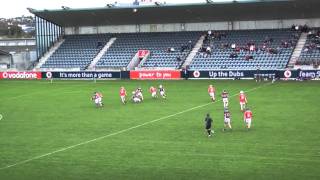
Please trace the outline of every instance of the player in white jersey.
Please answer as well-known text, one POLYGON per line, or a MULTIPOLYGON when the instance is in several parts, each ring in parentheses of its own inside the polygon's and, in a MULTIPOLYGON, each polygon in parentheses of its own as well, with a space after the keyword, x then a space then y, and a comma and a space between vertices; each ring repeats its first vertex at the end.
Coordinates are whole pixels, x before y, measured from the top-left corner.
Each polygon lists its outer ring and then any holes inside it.
POLYGON ((140 103, 141 101, 140 97, 139 97, 137 92, 135 91, 133 91, 132 94, 133 94, 132 97, 132 101, 135 103, 140 103))
POLYGON ((159 90, 161 97, 165 99, 166 97, 165 90, 161 84, 159 87, 159 90))
POLYGON ((231 121, 231 114, 228 109, 225 109, 224 112, 224 127, 223 131, 225 131, 228 127, 231 131, 232 130, 231 121))
POLYGON ((102 93, 98 92, 94 92, 94 93, 91 99, 95 102, 97 108, 98 107, 102 107, 103 105, 102 100, 103 96, 102 93))
POLYGON ((142 102, 144 100, 142 92, 142 89, 140 88, 139 87, 136 91, 137 94, 135 95, 141 99, 142 102))
POLYGON ((228 108, 228 96, 229 96, 227 91, 225 90, 224 89, 221 95, 223 102, 224 108, 228 108))

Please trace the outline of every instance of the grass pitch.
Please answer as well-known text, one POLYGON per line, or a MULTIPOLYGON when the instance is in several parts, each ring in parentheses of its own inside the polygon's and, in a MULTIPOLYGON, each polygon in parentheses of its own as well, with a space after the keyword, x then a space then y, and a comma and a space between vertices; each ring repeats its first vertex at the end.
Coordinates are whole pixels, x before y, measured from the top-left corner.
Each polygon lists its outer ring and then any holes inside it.
POLYGON ((0 113, 3 117, 0 121, 0 179, 22 179, 26 180, 43 179, 176 179, 297 179, 320 179, 320 120, 319 116, 320 82, 277 82, 273 84, 259 83, 252 81, 220 81, 200 80, 198 81, 99 81, 95 84, 91 81, 53 81, 52 84, 46 81, 0 81, 0 113), (223 122, 223 104, 218 96, 218 102, 206 105, 210 100, 207 93, 208 84, 213 84, 219 93, 225 88, 231 95, 235 95, 241 90, 251 90, 247 94, 249 105, 253 112, 253 126, 251 131, 245 132, 237 96, 231 97, 229 107, 232 114, 232 123, 234 130, 230 132, 222 132, 223 122), (144 90, 145 101, 140 104, 129 103, 123 106, 118 95, 120 86, 125 86, 128 94, 138 86, 144 90), (167 99, 152 99, 147 90, 151 85, 157 86, 162 83, 167 91, 167 99), (204 116, 209 112, 213 118, 216 134, 209 139, 204 132, 204 116), (104 94, 105 108, 97 109, 89 99, 96 89, 104 94))

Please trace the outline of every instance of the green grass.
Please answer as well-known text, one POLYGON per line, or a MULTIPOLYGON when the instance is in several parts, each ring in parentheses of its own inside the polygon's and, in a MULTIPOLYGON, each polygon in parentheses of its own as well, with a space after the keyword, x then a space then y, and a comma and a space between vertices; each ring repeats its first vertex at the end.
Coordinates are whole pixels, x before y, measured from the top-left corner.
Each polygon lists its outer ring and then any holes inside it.
POLYGON ((219 81, 200 80, 198 81, 100 81, 96 83, 89 81, 54 81, 52 85, 46 81, 0 81, 0 114, 4 115, 0 123, 0 168, 17 163, 67 147, 133 127, 210 102, 207 92, 207 85, 213 83, 219 93, 226 88, 232 96, 242 90, 256 89, 247 93, 248 100, 254 116, 252 131, 245 132, 237 96, 230 98, 230 109, 232 114, 233 132, 222 133, 223 121, 223 107, 221 101, 153 122, 121 133, 68 149, 7 168, 0 169, 0 179, 31 179, 95 179, 193 179, 291 179, 320 179, 320 130, 319 106, 320 98, 320 83, 315 81, 311 82, 278 82, 274 84, 258 83, 251 81, 219 81), (144 103, 121 105, 118 93, 120 86, 125 86, 129 94, 137 86, 143 87, 145 99, 144 103), (168 100, 152 99, 146 90, 152 85, 158 86, 161 82, 167 88, 168 100), (213 118, 216 134, 211 139, 204 134, 203 120, 208 111, 213 118), (90 100, 91 93, 96 90, 103 91, 105 107, 97 110, 90 100))

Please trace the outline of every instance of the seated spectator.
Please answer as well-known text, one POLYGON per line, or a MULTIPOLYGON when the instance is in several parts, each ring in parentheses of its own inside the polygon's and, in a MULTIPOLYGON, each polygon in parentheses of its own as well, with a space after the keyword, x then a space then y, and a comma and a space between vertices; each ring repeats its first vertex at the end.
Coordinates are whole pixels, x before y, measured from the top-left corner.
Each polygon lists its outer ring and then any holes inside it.
POLYGON ((203 45, 199 50, 199 52, 206 52, 206 49, 203 45))
POLYGON ((221 44, 222 48, 225 49, 229 48, 229 44, 227 43, 223 44, 221 44))
POLYGON ((250 61, 248 60, 253 60, 254 59, 252 55, 246 55, 245 58, 245 60, 250 61))
POLYGON ((183 52, 188 48, 187 45, 182 44, 181 47, 180 51, 183 52))
POLYGON ((97 48, 102 48, 103 46, 103 42, 99 41, 97 43, 97 48))
POLYGON ((234 49, 236 48, 236 44, 234 42, 232 45, 231 43, 231 48, 234 49))
POLYGON ((278 54, 278 51, 276 49, 272 48, 270 48, 269 51, 270 54, 278 54))
POLYGON ((191 50, 193 45, 192 46, 192 41, 190 40, 189 39, 187 47, 191 50))
POLYGON ((283 48, 288 48, 289 47, 289 43, 286 41, 282 41, 281 44, 283 48))
POLYGON ((169 48, 168 47, 167 52, 175 52, 175 50, 172 46, 171 48, 169 48))
POLYGON ((229 57, 232 58, 237 58, 238 56, 238 54, 234 52, 232 53, 231 53, 229 57))
POLYGON ((211 54, 212 51, 210 46, 209 45, 206 49, 206 53, 209 54, 211 54))
POLYGON ((182 60, 183 59, 179 56, 176 57, 178 58, 176 58, 178 62, 181 62, 182 60))
POLYGON ((255 45, 251 44, 253 45, 250 45, 249 50, 251 51, 255 51, 256 50, 255 45))

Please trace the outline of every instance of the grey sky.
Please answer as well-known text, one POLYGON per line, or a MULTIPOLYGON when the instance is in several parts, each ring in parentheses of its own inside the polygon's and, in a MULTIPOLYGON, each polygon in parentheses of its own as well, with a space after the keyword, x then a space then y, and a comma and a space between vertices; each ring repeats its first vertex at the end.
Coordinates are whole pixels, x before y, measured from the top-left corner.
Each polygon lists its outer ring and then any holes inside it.
MULTIPOLYGON (((61 8, 62 5, 67 6, 71 8, 84 8, 99 7, 103 7, 108 3, 112 3, 116 1, 120 3, 131 3, 134 1, 132 0, 7 0, 3 2, 2 3, 0 7, 0 17, 5 18, 15 17, 25 15, 31 15, 25 8, 30 7, 36 9, 56 9, 61 8)), ((192 3, 207 2, 204 0, 157 0, 157 1, 161 2, 165 1, 168 3, 178 4, 181 3, 192 3)), ((231 0, 213 0, 216 1, 233 1, 231 0)))

